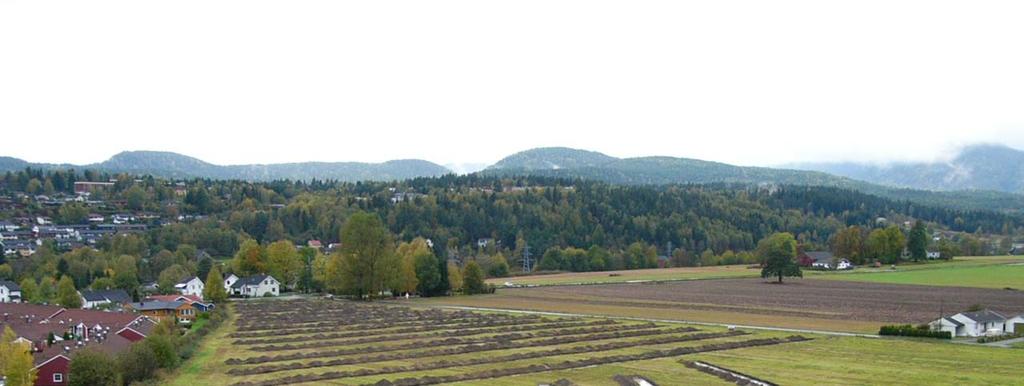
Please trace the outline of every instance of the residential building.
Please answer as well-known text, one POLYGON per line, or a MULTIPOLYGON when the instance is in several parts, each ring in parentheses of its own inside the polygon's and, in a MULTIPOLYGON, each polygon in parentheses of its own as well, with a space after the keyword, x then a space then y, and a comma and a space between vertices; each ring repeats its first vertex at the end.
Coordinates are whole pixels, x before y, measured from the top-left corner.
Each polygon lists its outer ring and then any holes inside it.
POLYGON ((125 291, 121 289, 115 289, 113 290, 84 290, 79 292, 83 302, 82 308, 91 309, 109 305, 111 307, 119 308, 125 304, 132 302, 131 296, 125 291))
POLYGON ((940 331, 947 331, 958 337, 976 337, 988 335, 998 335, 1006 332, 1006 324, 1007 318, 1003 315, 997 312, 989 310, 983 310, 971 312, 963 312, 948 317, 944 317, 928 323, 932 329, 940 331))
POLYGON ((236 279, 229 289, 229 295, 244 297, 253 297, 278 296, 280 292, 280 284, 276 279, 269 275, 261 274, 236 279))
POLYGON ((0 303, 20 303, 22 300, 22 295, 20 287, 15 283, 11 281, 0 280, 0 303))
POLYGON ((203 281, 197 277, 193 276, 183 280, 175 285, 175 289, 182 295, 194 295, 202 299, 202 294, 205 287, 203 281))
POLYGON ((94 348, 112 355, 116 355, 147 336, 157 324, 147 317, 121 312, 109 312, 75 309, 66 309, 56 306, 33 305, 34 304, 8 304, 3 306, 3 317, 0 321, 0 329, 10 327, 19 340, 31 345, 35 369, 37 373, 36 386, 62 386, 68 383, 69 364, 76 354, 85 348, 94 348))
POLYGON ((194 307, 190 304, 186 302, 176 301, 145 301, 136 303, 128 303, 125 308, 155 319, 160 320, 167 318, 174 318, 179 322, 186 323, 190 323, 195 320, 197 313, 194 307))

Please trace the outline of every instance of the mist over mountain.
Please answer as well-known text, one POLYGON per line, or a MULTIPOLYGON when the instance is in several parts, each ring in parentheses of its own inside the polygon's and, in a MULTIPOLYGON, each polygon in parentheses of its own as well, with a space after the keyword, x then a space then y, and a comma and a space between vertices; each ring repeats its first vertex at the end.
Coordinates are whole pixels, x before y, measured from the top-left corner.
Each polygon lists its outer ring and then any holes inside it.
POLYGON ((819 171, 882 185, 919 189, 942 191, 967 190, 989 190, 1016 193, 1024 193, 1024 151, 1000 145, 985 144, 964 147, 952 160, 941 162, 901 162, 878 165, 874 164, 845 162, 839 163, 808 163, 794 164, 789 166, 798 169, 819 171))
MULTIPOLYGON (((759 167, 745 167, 716 162, 685 158, 659 157, 618 158, 590 151, 566 148, 538 148, 517 153, 503 159, 480 173, 494 175, 538 175, 559 177, 592 179, 617 184, 689 184, 712 183, 763 184, 782 184, 838 187, 860 191, 892 199, 913 201, 925 204, 970 209, 990 209, 1010 211, 1021 211, 1024 207, 1024 195, 1001 191, 972 188, 935 190, 927 188, 909 188, 905 186, 883 185, 820 171, 759 167)), ((989 163, 994 167, 1005 161, 989 163)))

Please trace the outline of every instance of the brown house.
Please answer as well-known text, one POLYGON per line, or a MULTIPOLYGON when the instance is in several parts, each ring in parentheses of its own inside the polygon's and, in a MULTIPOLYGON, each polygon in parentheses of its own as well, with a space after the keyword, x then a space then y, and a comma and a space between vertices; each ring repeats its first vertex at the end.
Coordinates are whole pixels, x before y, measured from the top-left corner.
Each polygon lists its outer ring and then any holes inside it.
POLYGON ((169 317, 173 317, 177 322, 190 323, 195 320, 197 313, 196 309, 190 304, 186 302, 176 301, 145 301, 137 303, 128 303, 125 308, 156 319, 163 319, 169 317))

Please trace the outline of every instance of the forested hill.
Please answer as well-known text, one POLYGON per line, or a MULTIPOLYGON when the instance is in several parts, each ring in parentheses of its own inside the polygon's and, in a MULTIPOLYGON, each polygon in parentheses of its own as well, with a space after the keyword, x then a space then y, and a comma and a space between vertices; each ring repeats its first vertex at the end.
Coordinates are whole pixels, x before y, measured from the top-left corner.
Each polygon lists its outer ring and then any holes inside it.
POLYGON ((933 190, 960 190, 969 189, 988 190, 1017 193, 1024 193, 1024 151, 997 145, 976 145, 963 148, 956 157, 947 162, 894 163, 882 165, 855 163, 817 163, 793 164, 795 168, 820 171, 883 185, 933 190))
POLYGON ((590 179, 617 184, 640 185, 657 185, 703 183, 780 184, 835 187, 860 191, 896 200, 909 200, 920 204, 977 210, 981 209, 1019 212, 1024 211, 1024 195, 988 190, 961 190, 942 192, 883 186, 817 171, 758 167, 744 167, 715 162, 684 158, 660 157, 617 158, 594 152, 567 148, 539 148, 521 152, 505 158, 481 173, 487 175, 507 176, 526 175, 590 179))
POLYGON ((451 172, 447 168, 425 160, 396 160, 379 163, 345 162, 315 162, 268 164, 230 165, 225 166, 212 164, 195 158, 171 152, 143 151, 131 151, 120 153, 103 162, 85 165, 32 164, 19 159, 7 157, 0 158, 0 171, 16 171, 29 167, 49 170, 60 169, 95 170, 116 173, 127 173, 137 175, 150 175, 163 178, 198 178, 228 180, 266 181, 285 179, 299 180, 325 179, 349 182, 364 181, 385 181, 400 180, 418 177, 443 175, 451 172))

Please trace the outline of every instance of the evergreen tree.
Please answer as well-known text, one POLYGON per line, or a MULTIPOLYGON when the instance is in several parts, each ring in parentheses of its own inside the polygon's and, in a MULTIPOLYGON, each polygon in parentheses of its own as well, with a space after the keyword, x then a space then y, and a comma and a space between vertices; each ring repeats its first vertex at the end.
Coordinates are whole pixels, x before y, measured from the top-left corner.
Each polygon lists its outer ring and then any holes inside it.
POLYGON ((907 248, 913 261, 919 261, 925 259, 927 255, 928 235, 924 223, 921 221, 917 221, 911 231, 907 243, 907 248))
POLYGON ((228 296, 224 285, 224 280, 222 275, 218 266, 213 266, 209 271, 206 277, 203 295, 204 300, 213 302, 219 305, 226 301, 228 296))

